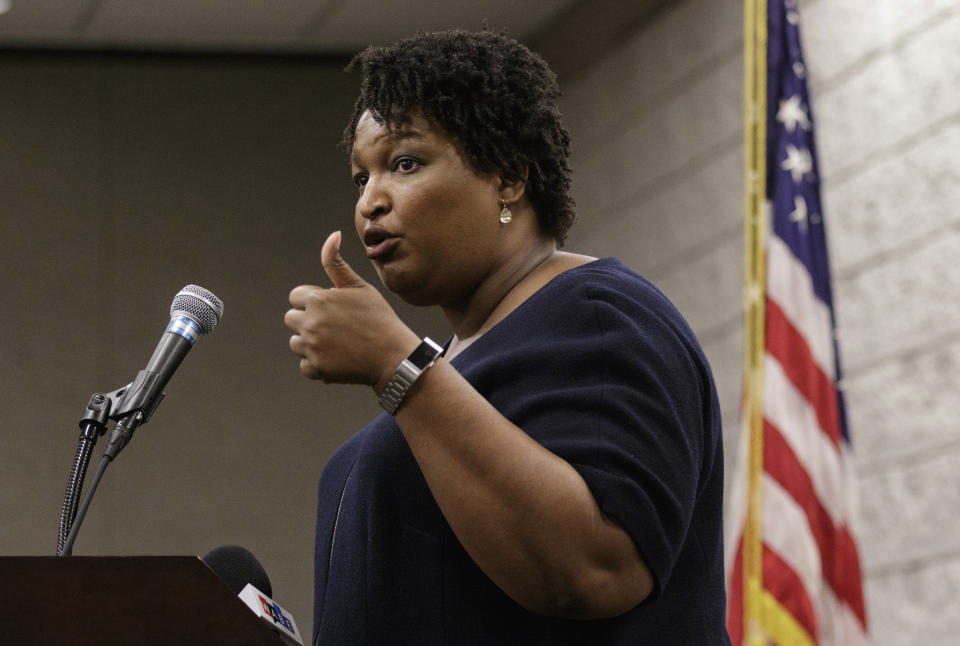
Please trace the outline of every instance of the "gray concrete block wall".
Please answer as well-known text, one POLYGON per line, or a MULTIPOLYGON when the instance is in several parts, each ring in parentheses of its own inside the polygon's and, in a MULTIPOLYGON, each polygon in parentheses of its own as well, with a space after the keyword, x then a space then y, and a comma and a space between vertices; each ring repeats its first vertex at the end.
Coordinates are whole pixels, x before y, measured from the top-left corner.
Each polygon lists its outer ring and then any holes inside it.
MULTIPOLYGON (((849 415, 861 485, 860 539, 873 644, 954 644, 960 625, 960 475, 960 207, 960 58, 955 53, 960 37, 960 0, 843 0, 800 0, 801 25, 813 99, 849 415)), ((575 194, 581 219, 569 247, 594 254, 616 255, 658 284, 688 317, 714 367, 724 413, 728 474, 732 468, 742 376, 742 13, 741 0, 679 0, 614 47, 585 74, 566 85, 563 107, 574 141, 575 194)))
POLYGON ((955 153, 960 114, 960 61, 954 52, 960 35, 960 3, 947 1, 837 3, 819 0, 804 13, 808 64, 812 75, 834 275, 841 346, 847 367, 846 385, 861 482, 861 541, 874 643, 881 644, 954 644, 960 625, 960 525, 956 521, 960 478, 955 464, 960 460, 960 364, 957 360, 960 347, 960 215, 960 160, 955 153))

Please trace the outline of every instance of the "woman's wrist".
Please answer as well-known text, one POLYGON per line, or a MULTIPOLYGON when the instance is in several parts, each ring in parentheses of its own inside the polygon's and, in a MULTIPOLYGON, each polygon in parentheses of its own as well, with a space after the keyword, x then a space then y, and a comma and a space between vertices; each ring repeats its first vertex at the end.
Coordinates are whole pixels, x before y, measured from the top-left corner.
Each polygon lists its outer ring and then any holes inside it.
POLYGON ((379 367, 379 376, 372 386, 375 393, 378 398, 382 396, 401 363, 420 345, 421 339, 410 330, 406 329, 402 339, 393 345, 394 350, 384 353, 384 358, 379 367))

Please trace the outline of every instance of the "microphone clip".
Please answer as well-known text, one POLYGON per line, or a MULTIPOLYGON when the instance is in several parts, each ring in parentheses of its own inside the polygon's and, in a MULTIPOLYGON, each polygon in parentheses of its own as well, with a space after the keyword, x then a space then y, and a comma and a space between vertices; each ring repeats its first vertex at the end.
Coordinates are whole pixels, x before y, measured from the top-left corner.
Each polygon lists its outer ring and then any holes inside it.
POLYGON ((159 378, 158 373, 148 370, 141 370, 133 381, 125 387, 114 392, 122 398, 116 403, 116 409, 111 419, 122 419, 135 412, 140 414, 139 425, 146 424, 165 396, 165 393, 161 392, 155 395, 151 395, 159 378))
POLYGON ((138 425, 146 424, 166 394, 162 393, 151 399, 146 396, 156 375, 148 371, 144 370, 139 372, 135 381, 113 391, 105 393, 96 393, 92 395, 82 416, 79 423, 82 429, 91 425, 99 427, 101 436, 109 420, 119 421, 127 417, 132 413, 139 413, 138 425))
POLYGON ((145 370, 139 372, 134 382, 110 392, 92 395, 80 420, 81 438, 94 442, 105 433, 108 420, 116 421, 105 455, 111 460, 124 448, 131 438, 135 429, 148 421, 165 396, 162 392, 150 399, 151 386, 156 381, 156 373, 145 370))

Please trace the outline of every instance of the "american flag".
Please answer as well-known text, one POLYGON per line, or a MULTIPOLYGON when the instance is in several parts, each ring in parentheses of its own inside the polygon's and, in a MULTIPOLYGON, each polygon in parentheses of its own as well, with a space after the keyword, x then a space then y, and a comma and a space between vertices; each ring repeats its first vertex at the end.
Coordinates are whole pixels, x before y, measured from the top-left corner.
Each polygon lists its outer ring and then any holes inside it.
MULTIPOLYGON (((852 526, 856 515, 856 481, 842 395, 829 270, 810 103, 798 29, 797 0, 768 0, 767 33, 766 199, 771 218, 766 239, 764 340, 762 361, 762 463, 758 476, 760 504, 756 507, 760 571, 756 620, 758 643, 855 646, 869 642, 858 550, 852 526)), ((748 594, 744 584, 744 543, 750 446, 746 427, 741 434, 741 448, 728 500, 726 550, 728 629, 733 644, 755 643, 745 631, 744 616, 748 594)))

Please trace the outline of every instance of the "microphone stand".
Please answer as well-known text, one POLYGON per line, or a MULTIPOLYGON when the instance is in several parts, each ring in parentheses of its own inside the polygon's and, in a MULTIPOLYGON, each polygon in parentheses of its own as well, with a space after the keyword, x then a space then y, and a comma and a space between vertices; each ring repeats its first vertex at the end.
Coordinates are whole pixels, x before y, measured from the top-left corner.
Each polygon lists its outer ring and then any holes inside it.
POLYGON ((151 401, 145 401, 142 395, 144 378, 142 372, 133 383, 108 393, 97 393, 91 396, 79 423, 81 430, 78 447, 68 479, 65 496, 60 518, 57 548, 57 556, 70 556, 80 526, 98 485, 108 465, 129 441, 135 429, 140 425, 146 423, 164 397, 164 392, 151 401), (78 505, 80 494, 95 444, 106 431, 108 420, 115 420, 116 423, 99 469, 87 492, 82 505, 78 505))

